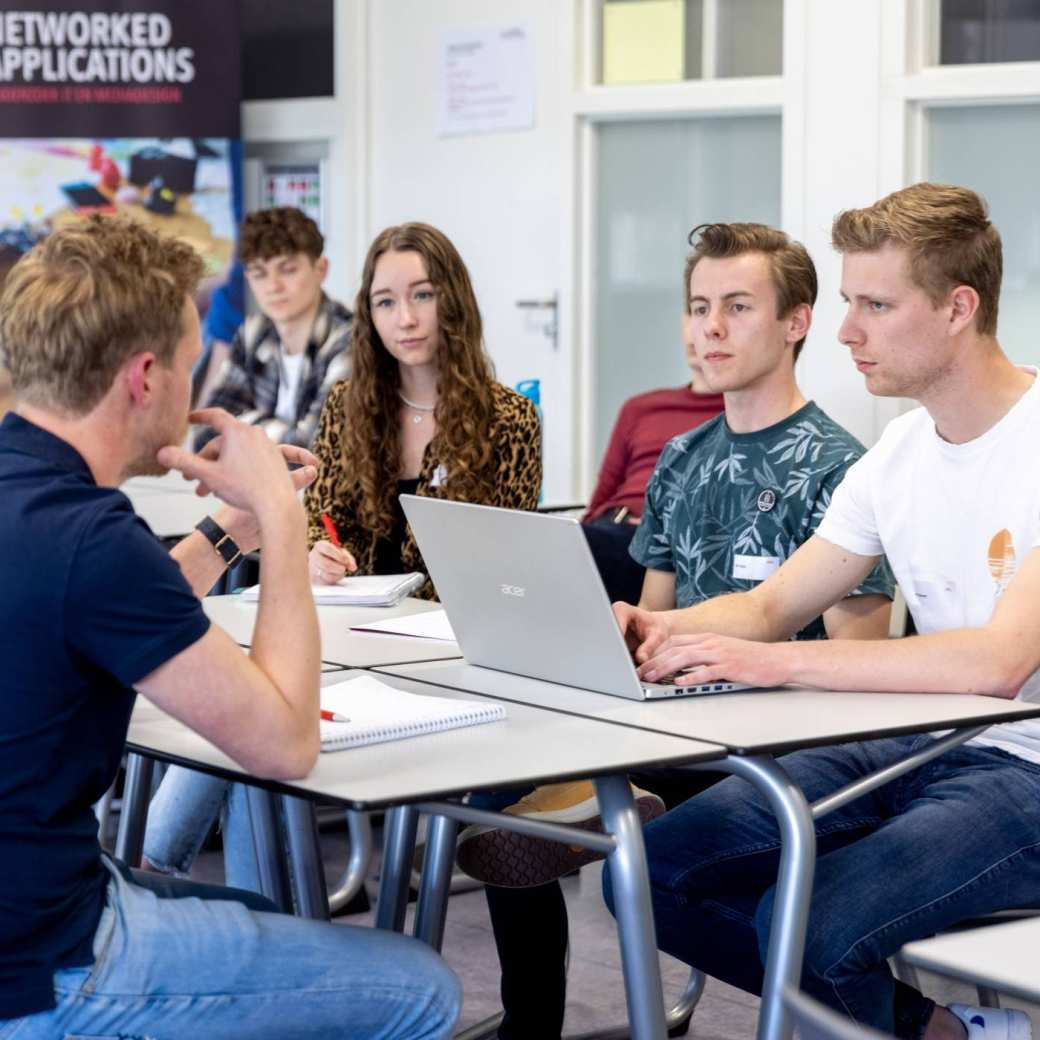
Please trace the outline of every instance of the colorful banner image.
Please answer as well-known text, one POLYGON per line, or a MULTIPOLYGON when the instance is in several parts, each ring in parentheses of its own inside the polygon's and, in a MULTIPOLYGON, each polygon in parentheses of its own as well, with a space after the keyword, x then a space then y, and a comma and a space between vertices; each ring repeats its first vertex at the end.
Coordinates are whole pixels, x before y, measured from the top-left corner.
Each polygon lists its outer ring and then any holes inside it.
POLYGON ((119 214, 131 217, 161 233, 172 235, 192 245, 205 259, 208 275, 220 276, 228 269, 233 257, 235 234, 228 138, 153 138, 67 139, 23 138, 0 140, 0 263, 11 263, 46 234, 92 213, 119 214))

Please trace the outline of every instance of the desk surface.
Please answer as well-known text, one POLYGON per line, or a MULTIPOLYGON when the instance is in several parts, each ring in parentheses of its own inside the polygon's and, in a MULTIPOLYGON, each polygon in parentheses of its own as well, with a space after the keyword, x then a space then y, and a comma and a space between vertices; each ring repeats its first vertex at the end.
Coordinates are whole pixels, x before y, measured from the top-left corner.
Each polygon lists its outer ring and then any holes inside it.
POLYGON ((120 488, 132 499, 143 494, 170 493, 180 493, 194 495, 196 480, 186 480, 180 472, 172 470, 161 476, 144 476, 134 477, 125 482, 120 488))
MULTIPOLYGON (((706 761, 724 756, 725 750, 720 746, 615 726, 522 705, 509 704, 506 720, 321 755, 310 776, 294 782, 266 782, 263 786, 291 794, 316 795, 338 801, 351 808, 368 810, 459 795, 471 790, 504 788, 529 783, 627 772, 632 768, 706 761)), ((223 776, 249 779, 239 766, 203 738, 139 696, 128 734, 128 749, 189 766, 203 766, 223 776)), ((482 701, 486 698, 405 680, 380 677, 390 685, 423 695, 450 696, 459 700, 482 701)), ((323 686, 366 672, 343 671, 322 675, 323 686)))
MULTIPOLYGON (((382 665, 460 658, 461 654, 456 643, 428 639, 351 631, 351 626, 389 618, 440 609, 439 604, 408 597, 393 608, 324 605, 317 608, 320 631, 322 660, 342 668, 369 668, 382 665)), ((239 595, 205 597, 202 602, 208 616, 228 632, 235 641, 244 646, 251 644, 257 609, 257 602, 243 600, 239 595)))
POLYGON ((224 505, 213 495, 201 497, 179 490, 174 491, 152 486, 136 486, 134 481, 129 481, 121 489, 128 496, 137 515, 144 519, 157 537, 166 538, 183 536, 192 532, 196 524, 207 515, 212 515, 224 505))
POLYGON ((893 694, 870 692, 838 692, 788 688, 773 691, 745 692, 647 702, 634 701, 471 666, 462 661, 442 661, 410 665, 387 665, 377 671, 495 697, 500 700, 531 705, 621 725, 721 744, 738 754, 772 753, 819 745, 1040 716, 1040 705, 972 695, 950 694, 893 694))
POLYGON ((1040 917, 949 934, 908 944, 902 950, 903 956, 914 965, 947 976, 990 987, 1000 992, 1029 1001, 1040 1000, 1040 977, 1036 965, 1036 952, 1040 937, 1040 917))

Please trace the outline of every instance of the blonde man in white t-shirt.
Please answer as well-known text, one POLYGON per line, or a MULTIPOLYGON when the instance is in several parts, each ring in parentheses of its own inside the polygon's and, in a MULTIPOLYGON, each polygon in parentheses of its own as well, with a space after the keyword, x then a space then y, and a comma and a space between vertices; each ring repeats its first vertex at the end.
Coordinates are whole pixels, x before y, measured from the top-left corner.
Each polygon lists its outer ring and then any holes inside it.
MULTIPOLYGON (((765 687, 790 682, 830 689, 972 693, 1040 701, 1040 464, 1040 390, 1036 370, 1013 365, 996 340, 1002 245, 981 198, 964 188, 920 183, 835 218, 832 240, 843 256, 842 294, 849 307, 839 333, 872 394, 916 398, 923 407, 891 422, 877 445, 849 470, 817 532, 769 579, 750 592, 720 597, 685 610, 652 613, 618 603, 614 609, 648 681, 690 666, 689 683, 725 678, 765 687), (904 640, 793 642, 788 637, 862 581, 884 553, 896 575, 920 635, 904 640)), ((886 959, 904 945, 969 917, 1040 900, 1040 721, 994 726, 976 739, 827 816, 818 829, 819 848, 803 978, 805 989, 856 1020, 902 1037, 936 1040, 1027 1040, 1032 1032, 1022 1012, 937 1005, 892 977, 886 959)), ((776 823, 762 799, 741 780, 728 779, 655 821, 646 830, 659 942, 667 952, 748 991, 760 990, 779 854, 776 823)), ((927 734, 805 751, 786 757, 782 764, 811 802, 929 742, 927 734)))

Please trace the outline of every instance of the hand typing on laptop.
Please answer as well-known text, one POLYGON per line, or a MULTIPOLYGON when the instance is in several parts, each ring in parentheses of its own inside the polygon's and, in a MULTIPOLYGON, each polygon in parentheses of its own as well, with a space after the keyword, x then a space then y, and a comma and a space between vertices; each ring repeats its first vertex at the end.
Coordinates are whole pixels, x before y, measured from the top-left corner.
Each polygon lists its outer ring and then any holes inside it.
POLYGON ((637 665, 646 663, 671 634, 666 616, 663 612, 646 610, 621 601, 611 604, 616 621, 637 665))
POLYGON ((771 644, 754 642, 710 633, 667 637, 637 669, 640 679, 649 682, 672 681, 678 686, 724 681, 765 688, 778 686, 791 681, 790 670, 777 650, 790 650, 790 643, 771 644))

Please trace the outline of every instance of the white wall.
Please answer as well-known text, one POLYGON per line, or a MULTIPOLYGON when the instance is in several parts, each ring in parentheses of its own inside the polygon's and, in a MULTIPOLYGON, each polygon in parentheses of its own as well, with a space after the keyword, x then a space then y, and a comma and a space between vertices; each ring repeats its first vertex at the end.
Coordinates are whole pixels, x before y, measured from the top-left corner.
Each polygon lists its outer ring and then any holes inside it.
MULTIPOLYGON (((337 0, 337 98, 326 100, 245 105, 245 134, 257 140, 327 139, 330 143, 330 248, 333 292, 351 300, 367 243, 382 226, 416 218, 438 225, 454 240, 470 269, 485 318, 487 343, 504 383, 535 377, 542 381, 546 439, 546 497, 554 501, 587 494, 599 460, 591 458, 590 320, 594 309, 594 264, 588 253, 594 185, 590 126, 598 119, 680 118, 691 114, 783 113, 783 224, 811 250, 820 274, 820 294, 810 340, 799 366, 804 390, 868 445, 903 403, 870 398, 836 335, 844 309, 839 297, 840 261, 830 247, 829 228, 838 210, 869 203, 924 172, 919 146, 922 105, 1040 99, 1039 63, 931 68, 920 58, 921 42, 933 29, 937 0, 786 0, 784 11, 784 76, 631 87, 596 87, 590 80, 597 37, 594 0, 337 0), (519 18, 530 26, 536 59, 536 118, 533 130, 449 138, 437 136, 437 85, 443 31, 506 24, 519 18), (514 306, 518 299, 548 296, 560 292, 558 349, 537 328, 549 315, 527 316, 514 306)), ((647 191, 653 191, 653 166, 648 166, 647 191)))
POLYGON ((803 0, 788 4, 785 58, 785 150, 784 229, 804 243, 816 263, 820 284, 812 331, 798 366, 801 389, 865 444, 873 444, 891 413, 891 406, 871 398, 836 334, 846 310, 839 296, 841 264, 830 243, 831 222, 838 211, 871 204, 882 194, 879 147, 880 122, 882 22, 880 0, 803 0))
POLYGON ((416 219, 438 226, 452 239, 470 270, 485 322, 486 342, 501 381, 510 386, 527 377, 541 379, 545 437, 546 499, 569 498, 573 456, 571 350, 562 340, 556 351, 539 326, 549 320, 549 311, 529 316, 515 306, 518 299, 548 297, 563 288, 563 197, 567 189, 565 136, 570 130, 560 103, 572 62, 566 32, 561 32, 560 16, 570 5, 554 0, 436 0, 379 0, 368 4, 368 189, 367 238, 388 225, 416 219), (506 24, 519 18, 526 22, 533 36, 537 85, 534 129, 457 137, 438 137, 438 81, 443 31, 506 24))

